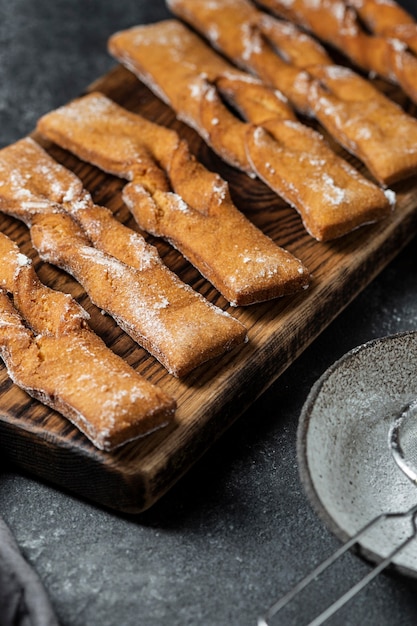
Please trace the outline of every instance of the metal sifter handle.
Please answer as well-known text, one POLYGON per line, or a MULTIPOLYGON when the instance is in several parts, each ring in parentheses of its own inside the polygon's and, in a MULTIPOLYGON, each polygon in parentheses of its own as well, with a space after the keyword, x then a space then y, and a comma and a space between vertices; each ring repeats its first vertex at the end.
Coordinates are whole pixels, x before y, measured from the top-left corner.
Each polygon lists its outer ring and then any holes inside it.
MULTIPOLYGON (((411 527, 411 532, 382 560, 367 574, 334 602, 305 626, 319 626, 332 616, 356 595, 381 572, 390 565, 393 560, 417 535, 417 503, 407 511, 383 513, 370 521, 328 558, 321 563, 280 599, 271 606, 264 615, 258 618, 258 626, 273 626, 271 620, 294 600, 294 598, 319 577, 324 571, 328 569, 372 529, 383 521, 391 519, 410 519, 411 527)), ((407 405, 396 417, 388 433, 388 444, 395 461, 402 471, 417 486, 417 398, 407 405)))

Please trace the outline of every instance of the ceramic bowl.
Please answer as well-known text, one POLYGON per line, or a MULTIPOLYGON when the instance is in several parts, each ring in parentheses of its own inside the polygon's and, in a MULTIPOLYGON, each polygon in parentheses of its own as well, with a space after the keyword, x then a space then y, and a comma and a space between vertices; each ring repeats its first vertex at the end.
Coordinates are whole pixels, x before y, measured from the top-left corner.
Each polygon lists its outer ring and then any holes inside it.
MULTIPOLYGON (((417 332, 408 332, 371 341, 349 352, 326 371, 313 387, 303 408, 298 429, 297 452, 301 479, 313 508, 333 532, 343 541, 352 536, 374 517, 382 513, 405 511, 417 503, 417 488, 401 471, 393 459, 388 443, 389 429, 399 411, 417 395, 417 332)), ((359 550, 370 560, 378 562, 411 531, 410 520, 395 519, 378 525, 360 541, 359 550)), ((417 539, 394 559, 394 566, 407 575, 417 575, 417 539)))

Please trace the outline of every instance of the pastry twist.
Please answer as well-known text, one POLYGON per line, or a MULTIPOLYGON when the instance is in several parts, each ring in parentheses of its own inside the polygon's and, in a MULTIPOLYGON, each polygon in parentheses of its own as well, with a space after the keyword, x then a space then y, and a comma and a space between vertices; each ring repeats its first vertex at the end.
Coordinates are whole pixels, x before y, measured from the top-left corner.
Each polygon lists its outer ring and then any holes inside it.
POLYGON ((375 73, 389 81, 400 86, 413 101, 417 103, 417 86, 415 78, 417 71, 417 45, 416 28, 413 18, 392 0, 388 2, 381 0, 325 0, 313 3, 308 0, 258 0, 260 4, 274 13, 298 24, 315 35, 324 42, 331 44, 359 67, 368 72, 375 73))
POLYGON ((246 169, 255 173, 277 193, 298 210, 308 232, 318 240, 326 240, 341 236, 361 225, 387 216, 391 209, 390 202, 380 189, 362 176, 329 148, 320 134, 297 121, 293 112, 284 107, 271 106, 271 101, 278 98, 277 93, 249 75, 239 72, 225 62, 198 37, 178 21, 171 20, 148 26, 134 28, 115 35, 110 42, 110 51, 158 93, 162 91, 175 110, 194 127, 207 142, 231 165, 237 160, 229 158, 229 150, 236 146, 235 156, 245 154, 246 169), (228 99, 234 109, 239 109, 246 119, 244 123, 225 106, 224 99, 228 99), (184 94, 197 83, 206 85, 205 89, 192 90, 187 101, 184 94), (221 149, 220 145, 224 136, 228 136, 228 149, 221 149), (302 171, 296 166, 301 160, 303 164, 302 171), (220 61, 224 70, 218 74, 220 61), (232 116, 237 122, 229 123, 232 116), (315 182, 308 186, 308 179, 315 182))
POLYGON ((96 228, 98 212, 103 214, 103 210, 93 205, 91 198, 75 175, 57 163, 32 139, 26 138, 0 151, 0 210, 21 219, 29 226, 33 243, 42 259, 60 267, 74 276, 83 286, 93 302, 113 317, 122 329, 160 361, 174 376, 183 376, 202 363, 245 341, 247 332, 241 323, 200 296, 163 265, 154 249, 142 242, 139 235, 121 225, 104 210, 107 219, 101 224, 101 230, 96 228), (71 214, 83 216, 80 220, 96 242, 96 247, 71 214))
MULTIPOLYGON (((281 90, 299 113, 308 113, 315 117, 337 142, 363 162, 377 181, 386 187, 417 172, 417 121, 386 97, 369 82, 347 68, 334 64, 323 49, 312 38, 293 26, 262 13, 246 0, 213 0, 208 3, 203 0, 169 0, 171 9, 198 30, 234 62, 257 74, 265 83, 281 90), (294 75, 289 82, 286 77, 290 67, 294 75)), ((328 5, 327 1, 315 4, 311 11, 320 26, 328 5)), ((336 26, 332 22, 340 18, 341 11, 332 11, 327 26, 331 33, 336 26)), ((291 15, 298 14, 299 1, 284 3, 291 15)))
MULTIPOLYGON (((101 94, 92 93, 46 115, 38 122, 38 130, 49 138, 99 167, 132 181, 123 189, 123 197, 140 227, 156 236, 166 238, 234 305, 247 305, 298 291, 308 284, 309 276, 302 264, 289 253, 276 245, 239 212, 232 202, 226 182, 220 176, 209 171, 190 154, 187 144, 172 131, 156 125, 137 115, 130 113, 101 94)), ((264 106, 275 111, 286 105, 272 95, 264 106)), ((263 95, 252 92, 253 100, 263 95)))
POLYGON ((12 380, 33 397, 64 415, 100 449, 110 450, 172 422, 176 403, 160 389, 146 380, 109 349, 87 324, 88 315, 70 295, 50 289, 41 283, 35 272, 30 259, 21 253, 17 245, 0 232, 0 353, 12 380))

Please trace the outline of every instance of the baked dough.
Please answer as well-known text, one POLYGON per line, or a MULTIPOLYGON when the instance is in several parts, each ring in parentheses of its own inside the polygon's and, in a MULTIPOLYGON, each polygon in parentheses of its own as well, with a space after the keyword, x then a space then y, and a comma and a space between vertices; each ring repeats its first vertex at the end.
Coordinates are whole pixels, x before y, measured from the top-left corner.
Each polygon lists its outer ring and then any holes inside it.
MULTIPOLYGON (((140 227, 156 236, 166 238, 234 305, 247 305, 295 292, 308 285, 309 275, 303 264, 267 237, 239 212, 232 202, 226 182, 206 169, 190 154, 187 144, 174 132, 127 111, 99 93, 92 93, 44 116, 38 123, 38 130, 60 145, 101 168, 132 181, 124 188, 123 197, 140 227)), ((283 105, 275 101, 267 101, 270 107, 283 105)))
MULTIPOLYGON (((245 0, 215 0, 208 2, 201 0, 168 0, 167 4, 173 13, 190 25, 207 39, 213 47, 223 54, 245 72, 260 77, 265 85, 271 85, 285 95, 296 109, 306 115, 310 114, 308 99, 308 92, 311 79, 308 73, 290 60, 294 53, 276 54, 275 43, 269 46, 267 38, 268 29, 270 29, 271 21, 267 24, 266 15, 257 10, 255 6, 245 0)), ((194 42, 194 50, 204 49, 202 45, 196 43, 197 37, 194 42)), ((110 52, 114 45, 114 38, 110 38, 110 52)), ((317 60, 317 46, 312 58, 317 60)), ((144 44, 144 32, 139 43, 144 44)), ((202 54, 198 53, 200 67, 202 54)), ((116 43, 119 38, 116 33, 116 43)), ((181 59, 185 54, 181 53, 181 59)))
POLYGON ((387 36, 396 36, 402 41, 403 27, 405 32, 408 32, 408 27, 416 27, 416 22, 413 16, 408 12, 394 0, 355 0, 347 0, 346 4, 354 8, 359 16, 361 20, 372 33, 387 36))
POLYGON ((12 380, 30 395, 68 418, 99 449, 108 451, 172 422, 175 410, 175 401, 159 388, 143 378, 119 357, 112 352, 87 324, 88 315, 70 295, 50 289, 39 281, 30 259, 21 253, 17 245, 0 232, 0 353, 12 380))
MULTIPOLYGON (((26 138, 0 151, 0 210, 24 221, 30 228, 32 240, 42 259, 60 267, 74 276, 83 286, 93 302, 113 317, 122 329, 160 361, 168 371, 178 377, 183 376, 205 361, 221 354, 246 340, 246 329, 240 322, 210 303, 183 283, 162 264, 155 250, 139 240, 139 235, 124 227, 122 232, 116 221, 108 215, 106 224, 110 227, 111 237, 96 239, 97 247, 105 238, 106 244, 100 249, 93 245, 83 229, 70 214, 81 215, 84 210, 101 211, 93 206, 91 198, 83 188, 80 180, 71 172, 56 162, 32 139, 26 138), (123 260, 114 256, 123 249, 124 244, 127 250, 123 260), (136 263, 133 259, 135 253, 139 256, 136 263)), ((90 224, 89 232, 94 231, 94 224, 90 224)))
MULTIPOLYGON (((196 35, 178 21, 170 20, 148 26, 136 27, 113 36, 109 44, 111 52, 131 69, 158 94, 162 92, 180 117, 192 125, 200 134, 224 159, 233 164, 245 154, 248 169, 257 175, 272 189, 298 210, 308 232, 317 239, 323 241, 342 236, 354 228, 387 216, 391 209, 390 201, 380 189, 362 176, 329 148, 320 134, 297 121, 292 112, 287 114, 285 109, 272 108, 267 104, 275 93, 245 73, 239 72, 227 64, 196 35), (247 118, 246 122, 239 121, 224 104, 224 97, 247 118), (224 136, 228 136, 228 149, 223 151, 219 145, 224 136), (236 147, 236 160, 227 158, 232 146, 236 147), (235 118, 237 126, 229 121, 231 117, 235 118)), ((131 203, 131 197, 125 189, 126 202, 131 203)))
POLYGON ((259 0, 259 4, 280 16, 297 23, 314 34, 324 42, 331 44, 359 67, 368 72, 376 73, 387 80, 400 86, 413 101, 417 103, 417 62, 416 49, 417 43, 415 27, 412 23, 412 18, 393 1, 378 0, 323 0, 319 3, 306 0, 259 0))
MULTIPOLYGON (((388 1, 384 0, 349 0, 348 4, 355 9, 361 21, 373 35, 379 35, 385 38, 397 41, 397 47, 398 51, 403 50, 404 54, 400 55, 402 63, 411 63, 415 70, 415 55, 417 55, 417 23, 413 16, 397 3, 393 0, 388 1)), ((415 84, 412 88, 414 92, 416 91, 415 84)))
POLYGON ((299 126, 283 121, 273 121, 255 129, 252 135, 247 138, 251 157, 260 177, 271 186, 278 187, 281 181, 279 169, 267 158, 272 150, 280 153, 279 164, 284 163, 287 169, 292 169, 297 172, 298 186, 296 192, 289 184, 281 194, 289 204, 299 207, 306 230, 319 241, 328 241, 341 236, 365 224, 374 222, 388 214, 390 210, 389 201, 378 188, 359 176, 355 170, 347 164, 340 165, 334 160, 334 156, 324 140, 318 141, 316 132, 306 127, 300 134, 299 126), (323 164, 312 173, 310 165, 313 158, 323 164))
MULTIPOLYGON (((260 35, 274 48, 279 51, 279 55, 291 66, 301 69, 306 69, 310 66, 321 65, 330 65, 334 63, 326 50, 317 40, 310 36, 290 21, 276 19, 267 13, 259 11, 255 13, 250 12, 253 14, 249 18, 254 20, 253 24, 253 28, 259 31, 260 35)), ((176 2, 173 0, 174 8, 176 2)))
MULTIPOLYGON (((259 11, 246 0, 169 0, 170 8, 197 29, 234 62, 257 74, 264 82, 281 90, 300 113, 310 112, 336 141, 362 161, 380 184, 388 186, 417 172, 417 121, 385 96, 368 81, 347 68, 334 64, 322 47, 300 30, 259 11), (296 72, 290 82, 286 79, 289 66, 296 72)), ((327 2, 322 2, 317 10, 321 18, 327 2)), ((291 5, 298 6, 297 0, 291 5)))

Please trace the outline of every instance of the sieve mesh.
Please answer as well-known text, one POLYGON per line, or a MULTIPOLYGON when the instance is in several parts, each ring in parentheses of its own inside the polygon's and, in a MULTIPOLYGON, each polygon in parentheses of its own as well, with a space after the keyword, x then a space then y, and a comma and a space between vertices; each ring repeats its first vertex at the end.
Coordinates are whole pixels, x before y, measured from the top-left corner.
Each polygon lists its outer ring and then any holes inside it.
MULTIPOLYGON (((316 617, 311 620, 307 626, 320 626, 356 595, 372 580, 392 562, 395 556, 399 554, 417 535, 417 503, 407 511, 395 513, 385 513, 373 519, 334 553, 319 565, 278 601, 273 604, 263 616, 258 619, 258 626, 272 626, 272 619, 298 595, 336 562, 351 548, 355 546, 369 531, 382 521, 388 519, 407 519, 410 523, 410 532, 397 546, 366 575, 316 617)), ((394 419, 388 434, 388 444, 395 462, 409 479, 417 486, 417 398, 404 407, 394 419)))

